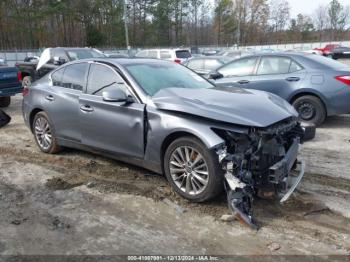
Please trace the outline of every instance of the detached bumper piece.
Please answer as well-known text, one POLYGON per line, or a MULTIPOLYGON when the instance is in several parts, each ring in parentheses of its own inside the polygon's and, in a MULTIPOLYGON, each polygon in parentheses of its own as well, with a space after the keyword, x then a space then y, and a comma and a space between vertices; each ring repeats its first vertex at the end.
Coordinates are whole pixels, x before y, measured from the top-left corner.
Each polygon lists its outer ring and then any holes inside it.
MULTIPOLYGON (((270 167, 263 175, 266 177, 267 185, 274 189, 275 191, 281 199, 281 203, 285 202, 290 197, 297 187, 302 179, 305 171, 305 161, 297 161, 297 157, 299 149, 299 139, 296 138, 291 145, 281 160, 270 167), (291 173, 292 170, 297 168, 300 164, 300 171, 298 176, 294 177, 291 173)), ((226 181, 225 185, 229 207, 238 220, 243 222, 255 230, 259 228, 255 222, 253 217, 252 208, 253 197, 256 191, 260 187, 252 183, 249 183, 241 179, 240 174, 245 171, 240 170, 236 176, 233 171, 234 170, 226 169, 225 177, 226 181)))

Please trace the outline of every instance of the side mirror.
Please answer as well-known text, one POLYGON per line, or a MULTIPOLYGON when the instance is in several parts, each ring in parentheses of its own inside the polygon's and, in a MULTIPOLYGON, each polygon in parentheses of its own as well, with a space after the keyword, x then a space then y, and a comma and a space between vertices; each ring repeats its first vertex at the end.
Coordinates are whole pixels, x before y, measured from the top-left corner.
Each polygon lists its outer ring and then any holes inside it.
POLYGON ((209 74, 209 79, 211 79, 215 80, 220 79, 224 77, 221 73, 217 72, 213 72, 209 74))
POLYGON ((125 92, 118 88, 114 88, 116 89, 106 91, 102 93, 103 100, 107 102, 115 102, 120 103, 129 104, 134 102, 134 100, 131 96, 127 96, 125 92))

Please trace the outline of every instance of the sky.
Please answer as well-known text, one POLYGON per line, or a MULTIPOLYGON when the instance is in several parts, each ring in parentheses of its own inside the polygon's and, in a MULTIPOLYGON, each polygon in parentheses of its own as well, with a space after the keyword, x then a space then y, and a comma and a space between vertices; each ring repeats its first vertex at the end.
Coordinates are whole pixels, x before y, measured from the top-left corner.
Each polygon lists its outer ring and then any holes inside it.
MULTIPOLYGON (((327 5, 329 4, 331 0, 289 0, 289 1, 291 8, 291 15, 292 17, 296 17, 299 13, 311 15, 314 11, 319 5, 327 5)), ((343 5, 350 5, 350 0, 337 0, 343 5)))
MULTIPOLYGON (((316 8, 320 5, 327 5, 332 1, 330 0, 287 0, 290 4, 291 10, 291 16, 292 18, 296 17, 299 13, 308 15, 312 15, 316 8)), ((350 5, 350 0, 337 0, 343 5, 350 5)), ((212 4, 213 6, 216 0, 209 0, 212 4)))

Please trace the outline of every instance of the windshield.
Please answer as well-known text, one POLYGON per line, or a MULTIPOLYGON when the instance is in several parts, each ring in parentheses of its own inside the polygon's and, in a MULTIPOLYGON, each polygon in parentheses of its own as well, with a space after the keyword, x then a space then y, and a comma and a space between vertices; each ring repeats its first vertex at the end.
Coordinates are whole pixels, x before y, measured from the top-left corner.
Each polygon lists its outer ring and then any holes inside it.
POLYGON ((105 57, 103 54, 91 49, 78 49, 76 50, 67 50, 67 52, 69 56, 72 61, 76 60, 92 58, 100 58, 105 57))
POLYGON ((209 82, 192 71, 181 65, 174 63, 168 62, 150 62, 146 63, 139 63, 124 65, 127 70, 135 80, 144 90, 148 95, 152 96, 162 89, 171 88, 187 88, 191 89, 208 88, 213 88, 214 86, 209 82))

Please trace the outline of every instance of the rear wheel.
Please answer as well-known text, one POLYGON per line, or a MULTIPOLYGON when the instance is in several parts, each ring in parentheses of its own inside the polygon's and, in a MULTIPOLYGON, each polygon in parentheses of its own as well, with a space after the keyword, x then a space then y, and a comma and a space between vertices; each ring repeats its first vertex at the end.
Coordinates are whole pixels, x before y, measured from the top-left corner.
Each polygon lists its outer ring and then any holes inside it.
POLYGON ((11 102, 11 97, 0 97, 0 107, 4 108, 9 106, 11 102))
POLYGON ((61 149, 57 142, 52 126, 52 125, 46 113, 44 112, 40 112, 35 115, 33 123, 33 131, 36 143, 42 152, 52 154, 59 152, 61 149))
POLYGON ((164 158, 164 167, 166 176, 173 189, 180 195, 185 198, 195 202, 204 202, 216 196, 222 191, 223 187, 222 178, 223 180, 223 172, 219 166, 218 157, 215 153, 209 150, 197 139, 193 137, 187 136, 174 140, 167 149, 164 158))
POLYGON ((326 118, 326 110, 322 102, 318 97, 306 95, 301 97, 297 99, 293 102, 293 105, 299 114, 302 121, 308 123, 314 124, 317 126, 321 125, 325 120, 326 118))

